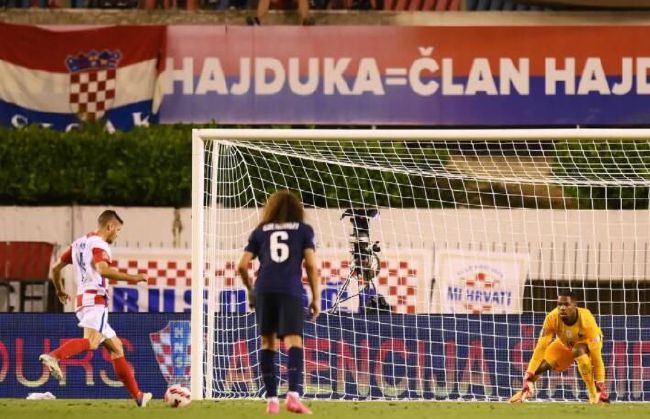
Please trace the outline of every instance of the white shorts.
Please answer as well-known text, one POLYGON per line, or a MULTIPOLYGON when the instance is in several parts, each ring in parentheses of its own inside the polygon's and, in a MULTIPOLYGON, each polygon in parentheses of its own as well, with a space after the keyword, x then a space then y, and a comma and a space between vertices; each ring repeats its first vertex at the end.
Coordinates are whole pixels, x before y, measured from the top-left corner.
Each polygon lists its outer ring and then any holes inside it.
POLYGON ((111 339, 116 336, 116 333, 108 323, 108 310, 106 306, 98 305, 93 306, 84 307, 79 310, 76 314, 79 320, 78 327, 94 329, 101 333, 103 337, 102 342, 106 339, 111 339))

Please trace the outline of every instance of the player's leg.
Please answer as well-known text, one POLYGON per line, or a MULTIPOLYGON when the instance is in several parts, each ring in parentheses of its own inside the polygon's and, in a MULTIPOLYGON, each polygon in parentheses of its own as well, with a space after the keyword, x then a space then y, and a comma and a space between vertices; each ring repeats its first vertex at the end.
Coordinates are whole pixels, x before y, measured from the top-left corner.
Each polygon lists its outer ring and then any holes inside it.
POLYGON ((299 391, 303 381, 303 370, 304 358, 303 345, 304 309, 301 297, 284 296, 279 315, 278 335, 283 338, 288 355, 287 367, 288 379, 288 390, 286 401, 286 406, 287 410, 294 413, 311 414, 311 410, 302 404, 300 400, 299 391))
POLYGON ((594 380, 591 357, 589 355, 589 350, 587 344, 582 342, 575 345, 572 350, 573 356, 578 366, 579 371, 587 388, 590 402, 593 403, 597 403, 599 398, 594 380))
POLYGON ((298 0, 298 9, 301 19, 302 25, 307 26, 311 26, 315 24, 315 20, 310 14, 310 9, 309 0, 298 0))
POLYGON ((265 18, 269 11, 269 8, 271 4, 271 0, 258 0, 257 5, 257 9, 254 17, 252 16, 246 19, 246 23, 252 26, 259 25, 261 24, 261 20, 265 18))
POLYGON ((267 404, 267 413, 271 414, 275 414, 279 413, 280 407, 277 392, 279 373, 277 366, 279 343, 277 338, 278 322, 278 315, 277 298, 272 294, 259 294, 256 299, 255 310, 258 327, 261 338, 260 367, 266 392, 267 404))
POLYGON ((104 346, 110 351, 113 366, 117 375, 129 392, 139 407, 145 407, 152 397, 152 393, 145 393, 141 391, 136 381, 133 369, 126 360, 124 353, 123 345, 121 341, 116 335, 114 331, 112 329, 104 331, 111 337, 104 340, 104 346))
POLYGON ((604 403, 610 403, 605 384, 605 368, 602 356, 602 337, 599 336, 592 341, 587 342, 593 371, 593 374, 599 402, 604 403))
POLYGON ((61 360, 69 358, 87 350, 96 350, 102 340, 102 336, 99 330, 107 319, 103 315, 104 311, 103 307, 85 307, 76 314, 79 320, 78 326, 84 328, 84 337, 68 340, 58 348, 51 352, 39 355, 39 359, 50 371, 51 375, 58 380, 62 380, 62 372, 58 363, 61 360))
POLYGON ((301 403, 299 394, 300 386, 303 382, 303 368, 304 356, 302 335, 292 334, 284 336, 284 341, 288 354, 287 368, 289 389, 286 399, 286 407, 289 412, 305 414, 312 414, 311 410, 301 403))
POLYGON ((279 342, 275 333, 266 334, 261 336, 261 341, 260 364, 262 376, 266 391, 267 405, 267 413, 272 414, 278 414, 280 409, 279 401, 277 392, 279 373, 277 365, 279 342))

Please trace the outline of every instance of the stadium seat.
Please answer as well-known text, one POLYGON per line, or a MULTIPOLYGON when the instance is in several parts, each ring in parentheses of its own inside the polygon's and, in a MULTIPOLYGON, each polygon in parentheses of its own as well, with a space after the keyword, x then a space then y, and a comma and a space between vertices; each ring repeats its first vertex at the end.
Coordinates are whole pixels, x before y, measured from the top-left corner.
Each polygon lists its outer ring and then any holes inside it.
POLYGON ((41 312, 46 310, 46 292, 54 247, 53 243, 28 241, 14 242, 0 242, 0 283, 12 293, 13 289, 8 282, 19 282, 19 311, 24 312, 26 301, 32 302, 31 308, 34 309, 33 302, 41 302, 41 312), (42 286, 42 292, 36 295, 27 291, 33 291, 33 286, 42 286))

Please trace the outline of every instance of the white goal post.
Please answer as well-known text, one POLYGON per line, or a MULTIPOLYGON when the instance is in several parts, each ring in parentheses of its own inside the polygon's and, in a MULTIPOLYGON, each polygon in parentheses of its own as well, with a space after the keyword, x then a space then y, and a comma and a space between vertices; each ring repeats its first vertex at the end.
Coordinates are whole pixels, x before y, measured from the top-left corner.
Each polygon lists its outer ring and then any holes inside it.
MULTIPOLYGON (((590 308, 604 332, 604 355, 607 387, 614 401, 650 400, 650 370, 644 358, 650 357, 650 188, 650 129, 481 129, 467 130, 193 129, 192 234, 191 386, 193 398, 256 398, 264 395, 257 354, 259 349, 254 314, 247 307, 246 294, 234 268, 250 232, 255 227, 266 197, 277 189, 289 189, 301 196, 306 208, 306 221, 314 227, 321 266, 321 318, 305 324, 305 397, 323 399, 506 400, 519 386, 546 313, 555 307, 558 290, 570 288, 579 296, 579 306, 590 308)), ((538 382, 538 397, 543 400, 586 400, 585 388, 574 366, 562 373, 550 373, 538 382)), ((279 391, 287 390, 283 374, 279 391)))

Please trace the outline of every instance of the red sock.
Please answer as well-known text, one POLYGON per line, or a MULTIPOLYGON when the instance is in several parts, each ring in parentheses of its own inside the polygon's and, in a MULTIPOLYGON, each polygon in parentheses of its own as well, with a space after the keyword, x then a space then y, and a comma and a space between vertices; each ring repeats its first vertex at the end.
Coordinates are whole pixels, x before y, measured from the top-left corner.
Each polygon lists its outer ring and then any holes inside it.
POLYGON ((124 356, 121 357, 113 359, 113 363, 114 369, 116 373, 122 382, 128 390, 134 399, 138 400, 137 399, 140 393, 140 390, 137 383, 135 379, 134 373, 132 369, 127 362, 124 356))
POLYGON ((60 360, 66 359, 89 349, 90 347, 90 343, 88 339, 84 338, 78 338, 69 340, 64 344, 49 354, 60 360))

